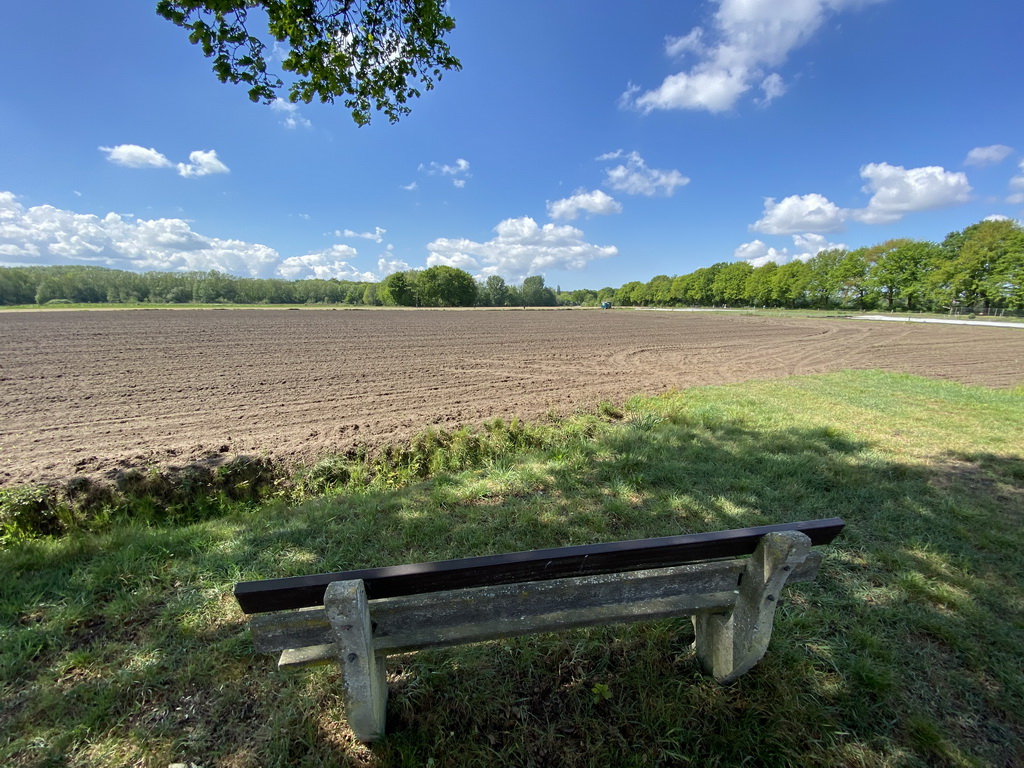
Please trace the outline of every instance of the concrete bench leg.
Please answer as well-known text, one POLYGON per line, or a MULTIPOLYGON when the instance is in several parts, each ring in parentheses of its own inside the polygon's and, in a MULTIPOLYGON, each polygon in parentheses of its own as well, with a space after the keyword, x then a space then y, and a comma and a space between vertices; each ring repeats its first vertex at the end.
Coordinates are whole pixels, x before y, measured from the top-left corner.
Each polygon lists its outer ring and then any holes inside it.
POLYGON ((805 560, 810 550, 811 540, 803 533, 790 531, 765 535, 749 561, 740 583, 736 605, 731 613, 701 613, 693 616, 696 637, 695 647, 698 660, 705 671, 721 683, 730 683, 749 670, 764 656, 772 633, 773 622, 780 592, 793 568, 805 560))
POLYGON ((344 699, 348 722, 356 738, 364 742, 376 741, 384 735, 387 691, 384 657, 377 658, 374 649, 373 632, 363 580, 336 581, 327 586, 324 604, 333 632, 343 679, 344 699))

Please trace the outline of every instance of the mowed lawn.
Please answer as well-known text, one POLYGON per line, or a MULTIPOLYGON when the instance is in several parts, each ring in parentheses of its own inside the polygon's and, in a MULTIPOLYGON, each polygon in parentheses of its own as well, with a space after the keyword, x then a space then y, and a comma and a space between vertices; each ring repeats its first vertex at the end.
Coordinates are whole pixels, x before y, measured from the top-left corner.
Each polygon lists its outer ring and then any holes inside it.
POLYGON ((529 436, 501 448, 502 424, 481 433, 492 449, 467 451, 472 441, 435 439, 435 471, 422 480, 399 472, 356 483, 357 468, 330 476, 350 479, 219 509, 218 516, 186 525, 132 521, 129 514, 56 539, 10 540, 0 554, 0 766, 340 766, 636 766, 675 765, 858 766, 1024 766, 1024 389, 998 391, 879 372, 853 372, 682 391, 518 429, 529 436), (236 581, 584 543, 714 530, 834 516, 844 517, 848 527, 827 553, 818 581, 786 588, 767 657, 734 685, 720 687, 701 675, 691 648, 692 628, 685 619, 541 635, 396 657, 389 661, 389 736, 371 748, 354 742, 344 723, 336 668, 279 673, 274 658, 254 655, 246 624, 230 593, 236 581))

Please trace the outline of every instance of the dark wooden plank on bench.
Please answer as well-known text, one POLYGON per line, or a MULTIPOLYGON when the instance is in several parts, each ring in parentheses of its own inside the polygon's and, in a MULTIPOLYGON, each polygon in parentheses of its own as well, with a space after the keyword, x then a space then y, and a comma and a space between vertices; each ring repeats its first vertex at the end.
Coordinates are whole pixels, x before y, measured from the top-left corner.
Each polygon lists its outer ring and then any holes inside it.
POLYGON ((751 555, 763 536, 772 532, 798 531, 807 535, 814 546, 828 544, 840 533, 845 524, 841 517, 715 532, 556 548, 443 561, 237 583, 234 593, 243 611, 250 614, 322 605, 327 585, 336 581, 363 580, 368 600, 457 589, 672 566, 703 560, 751 555))

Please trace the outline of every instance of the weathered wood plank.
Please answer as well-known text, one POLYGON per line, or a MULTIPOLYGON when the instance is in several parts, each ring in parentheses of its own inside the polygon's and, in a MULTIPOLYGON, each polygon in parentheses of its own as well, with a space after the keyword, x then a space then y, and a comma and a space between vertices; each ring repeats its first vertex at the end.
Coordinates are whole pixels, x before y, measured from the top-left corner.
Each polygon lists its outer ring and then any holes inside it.
MULTIPOLYGON (((369 607, 374 624, 374 647, 380 653, 395 653, 420 648, 459 644, 510 636, 601 624, 689 615, 699 611, 730 607, 735 601, 739 578, 747 566, 748 559, 735 559, 618 574, 606 574, 370 600, 369 607)), ((252 617, 251 626, 255 649, 260 652, 289 651, 295 655, 281 658, 281 666, 300 666, 310 663, 299 649, 330 644, 334 638, 325 611, 321 608, 252 617)), ((821 560, 820 553, 811 552, 806 561, 793 569, 788 582, 813 581, 821 560)))
POLYGON ((322 605, 327 585, 335 581, 363 580, 370 600, 399 596, 513 583, 638 570, 677 565, 702 560, 750 555, 763 535, 773 532, 800 531, 810 537, 812 545, 829 544, 846 524, 839 518, 825 519, 708 533, 530 551, 443 561, 239 583, 235 588, 235 595, 244 613, 259 613, 322 605))

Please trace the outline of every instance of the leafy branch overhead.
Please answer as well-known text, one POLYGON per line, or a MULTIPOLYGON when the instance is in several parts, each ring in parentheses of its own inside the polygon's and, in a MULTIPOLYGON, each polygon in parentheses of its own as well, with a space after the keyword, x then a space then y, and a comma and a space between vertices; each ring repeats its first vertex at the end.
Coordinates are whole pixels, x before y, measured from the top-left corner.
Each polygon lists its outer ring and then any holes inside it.
POLYGON ((456 26, 453 18, 444 12, 445 0, 159 0, 156 13, 189 31, 189 41, 201 47, 206 57, 213 59, 213 70, 220 81, 247 85, 251 101, 271 103, 286 83, 268 71, 267 44, 249 31, 248 23, 255 18, 265 23, 274 42, 287 50, 279 67, 294 76, 287 89, 289 101, 333 103, 341 98, 358 125, 369 124, 373 109, 384 113, 392 124, 411 112, 407 101, 434 87, 445 71, 462 69, 442 38, 456 26))

